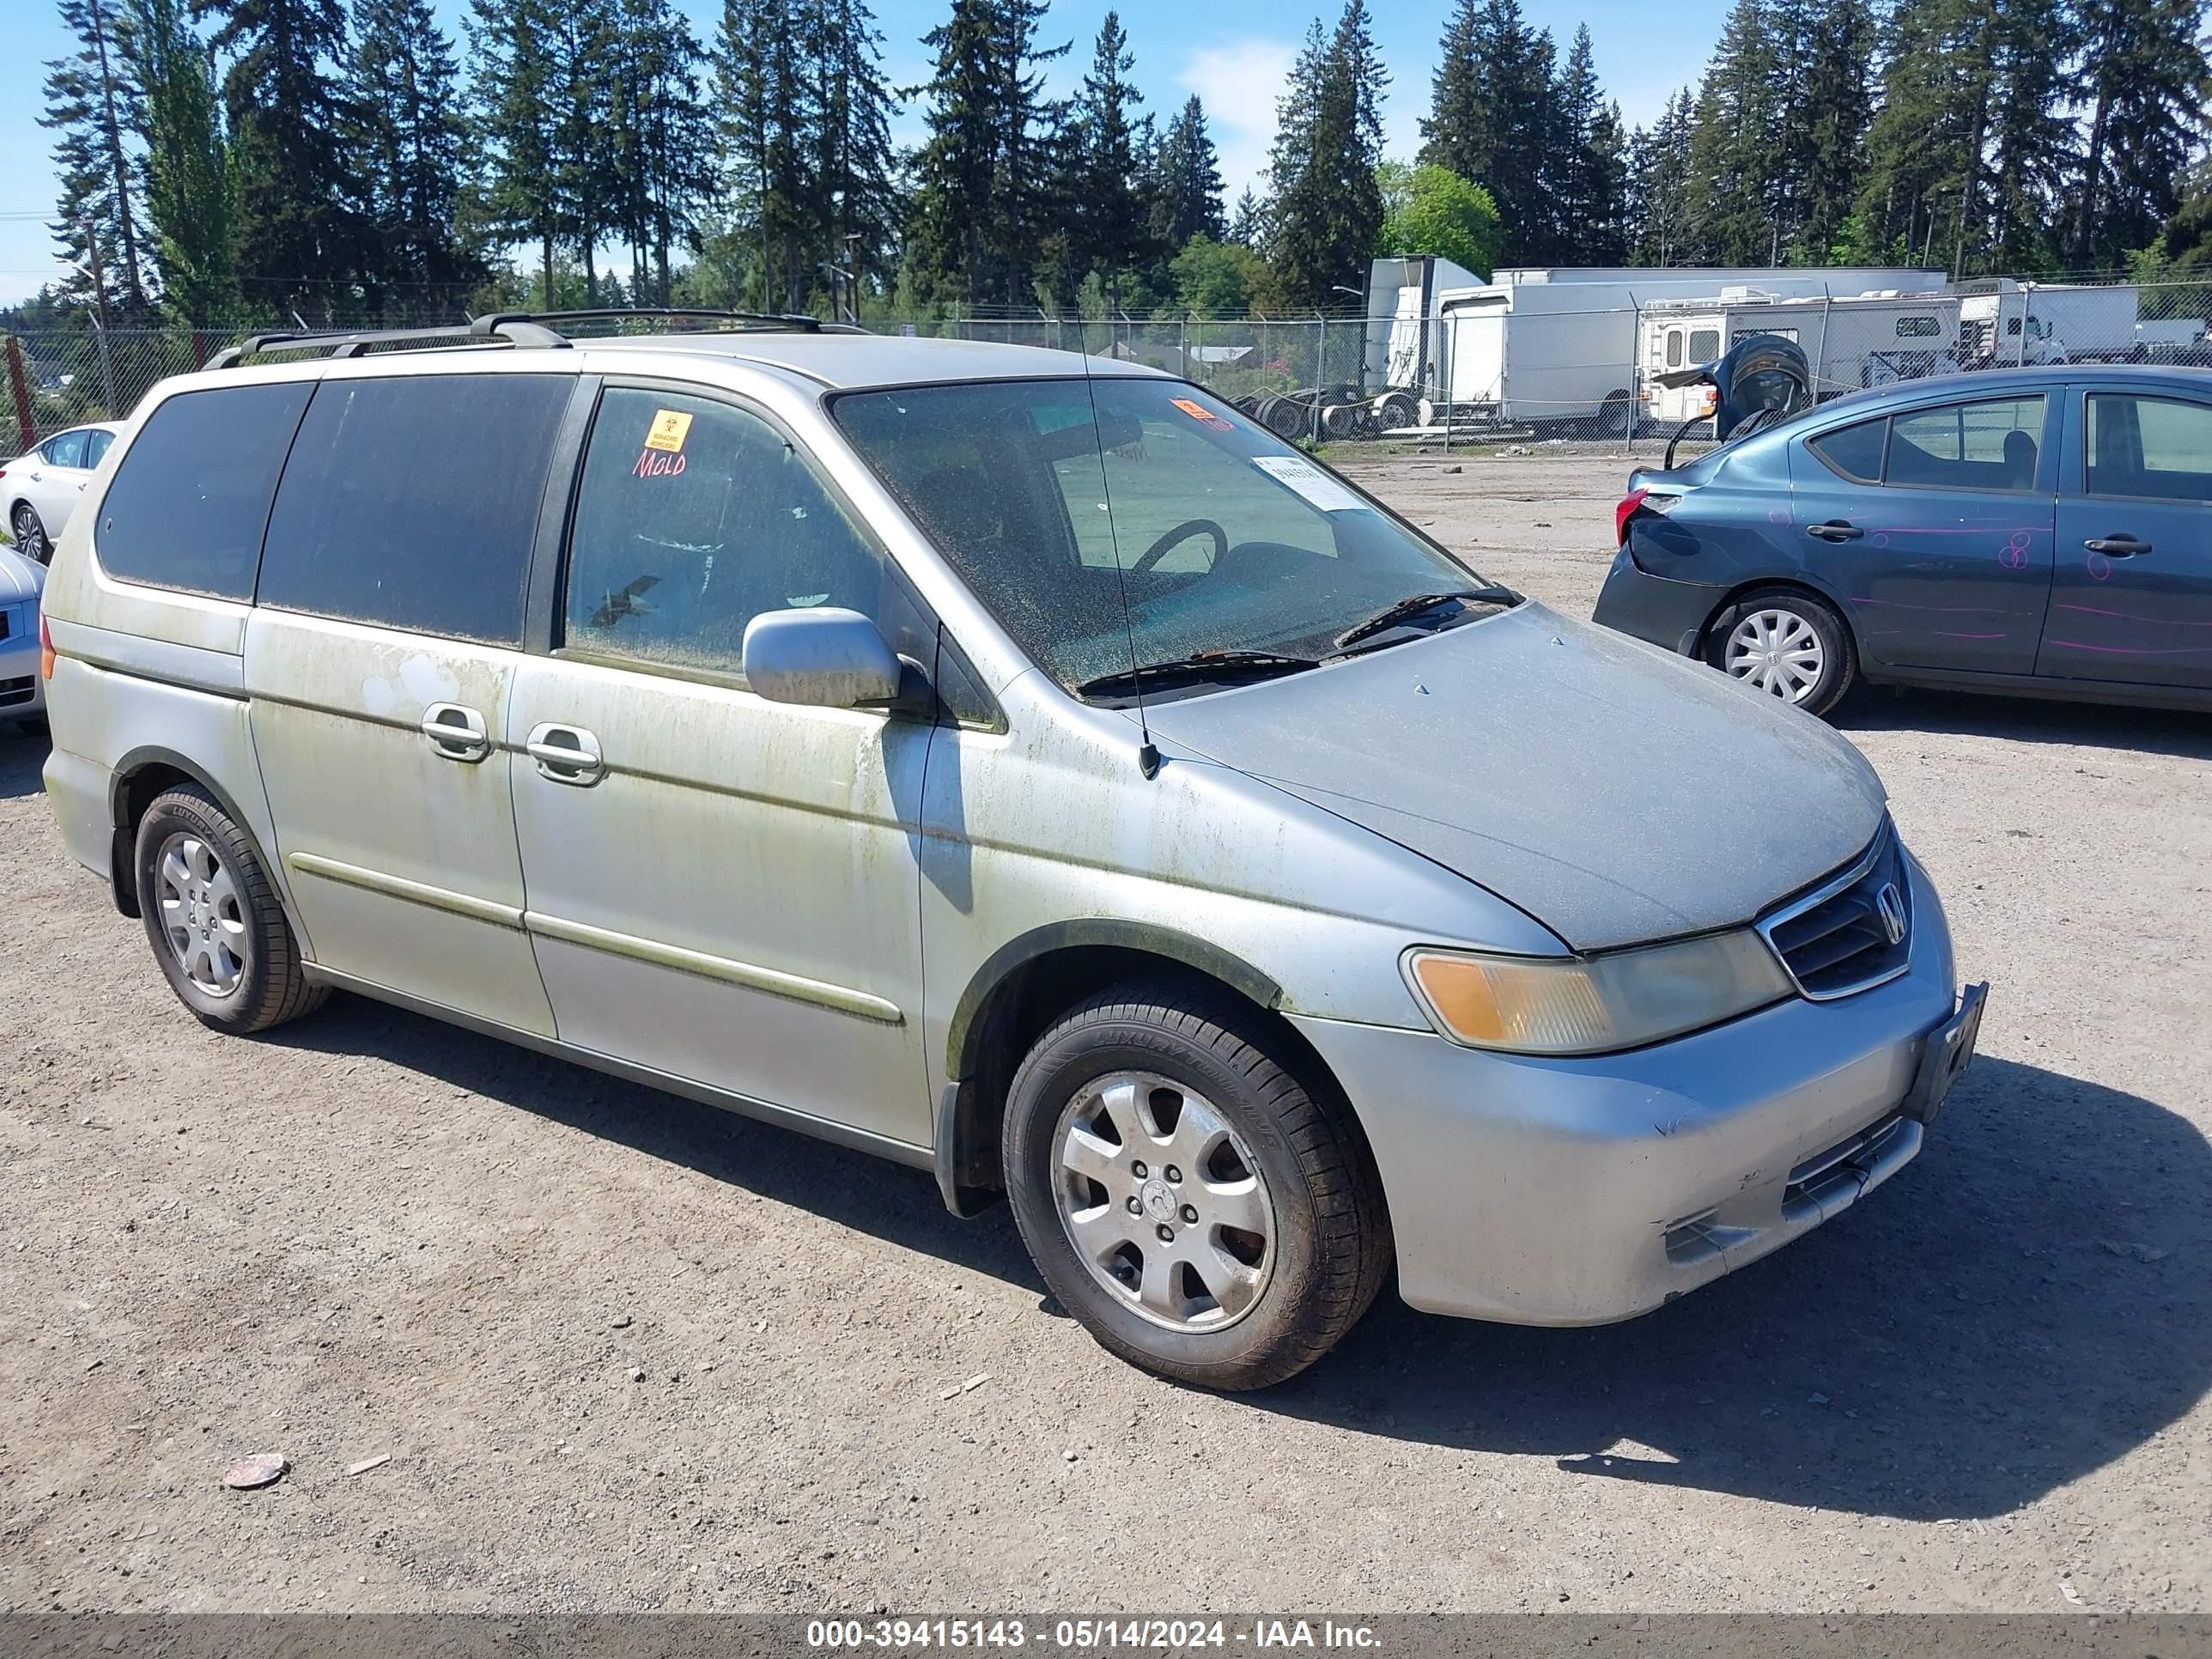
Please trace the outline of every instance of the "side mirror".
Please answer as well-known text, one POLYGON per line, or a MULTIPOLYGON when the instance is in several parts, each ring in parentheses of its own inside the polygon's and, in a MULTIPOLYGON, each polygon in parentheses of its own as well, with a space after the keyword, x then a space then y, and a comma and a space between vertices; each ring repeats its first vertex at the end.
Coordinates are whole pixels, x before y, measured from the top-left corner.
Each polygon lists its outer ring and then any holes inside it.
POLYGON ((742 647, 742 666, 748 685, 759 696, 779 702, 841 708, 893 704, 900 700, 904 667, 872 620, 848 608, 816 607, 763 612, 746 627, 742 647))

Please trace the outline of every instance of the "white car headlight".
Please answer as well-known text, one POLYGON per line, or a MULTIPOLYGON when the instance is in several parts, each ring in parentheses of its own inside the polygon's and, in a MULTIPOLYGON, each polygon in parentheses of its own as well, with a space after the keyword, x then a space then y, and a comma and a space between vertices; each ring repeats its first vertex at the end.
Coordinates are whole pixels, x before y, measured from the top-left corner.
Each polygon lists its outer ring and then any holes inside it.
POLYGON ((1716 1024, 1796 994, 1796 988, 1771 950, 1754 932, 1741 930, 1579 958, 1519 958, 1416 946, 1403 958, 1407 980, 1440 1033, 1467 1046, 1534 1054, 1590 1054, 1630 1048, 1716 1024))

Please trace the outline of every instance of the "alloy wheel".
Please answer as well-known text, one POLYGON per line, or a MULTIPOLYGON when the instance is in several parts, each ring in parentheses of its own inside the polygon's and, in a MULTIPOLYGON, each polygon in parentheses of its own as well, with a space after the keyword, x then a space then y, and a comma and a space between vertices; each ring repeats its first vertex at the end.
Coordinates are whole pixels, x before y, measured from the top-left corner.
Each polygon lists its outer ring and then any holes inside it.
POLYGON ((243 901, 232 873, 206 839, 181 830, 167 838, 156 856, 155 867, 162 935, 185 977, 196 989, 213 999, 225 999, 239 990, 252 961, 251 932, 243 901))
POLYGON ((1054 1187, 1060 1222, 1078 1256, 1096 1281, 1141 1317, 1173 1331, 1199 1333, 1224 1329, 1250 1311, 1265 1290, 1274 1263, 1274 1209, 1255 1159, 1213 1103, 1173 1079, 1151 1073, 1120 1072, 1086 1083, 1063 1111, 1054 1134, 1058 1159, 1054 1187))
POLYGON ((1726 639, 1722 665, 1727 672, 1794 705, 1806 702, 1822 682, 1827 665, 1826 653, 1818 631, 1808 619, 1793 610, 1766 608, 1752 611, 1739 619, 1726 639))
POLYGON ((15 510, 12 526, 14 539, 18 550, 26 557, 37 563, 46 564, 50 556, 50 549, 42 525, 34 509, 27 503, 21 503, 15 510))

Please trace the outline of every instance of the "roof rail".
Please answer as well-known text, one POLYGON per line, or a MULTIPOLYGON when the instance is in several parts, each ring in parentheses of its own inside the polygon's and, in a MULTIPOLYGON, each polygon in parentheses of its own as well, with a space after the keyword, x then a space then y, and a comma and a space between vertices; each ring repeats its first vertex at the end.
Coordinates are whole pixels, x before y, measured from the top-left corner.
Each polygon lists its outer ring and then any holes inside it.
POLYGON ((360 357, 372 346, 383 344, 427 345, 437 343, 500 344, 565 348, 571 343, 557 332, 520 317, 482 317, 465 325, 393 330, 282 331, 257 334, 216 353, 204 366, 208 369, 228 368, 260 353, 275 350, 316 350, 333 358, 360 357))
POLYGON ((477 317, 472 325, 479 328, 514 324, 546 325, 586 320, 696 318, 746 324, 759 328, 817 333, 825 330, 822 319, 802 313, 781 313, 686 307, 599 307, 532 312, 501 312, 477 317))

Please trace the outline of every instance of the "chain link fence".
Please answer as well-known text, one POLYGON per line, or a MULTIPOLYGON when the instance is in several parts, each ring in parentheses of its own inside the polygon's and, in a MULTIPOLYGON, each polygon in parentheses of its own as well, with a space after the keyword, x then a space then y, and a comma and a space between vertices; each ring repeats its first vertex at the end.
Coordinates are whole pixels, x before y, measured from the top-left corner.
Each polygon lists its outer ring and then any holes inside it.
MULTIPOLYGON (((1902 380, 1980 369, 2094 362, 2212 367, 2212 283, 2029 283, 1992 278, 1926 292, 1784 296, 1733 288, 1707 298, 1576 308, 1571 284, 1550 284, 1539 308, 1527 289, 1481 291, 1419 315, 1232 319, 1056 318, 1044 315, 867 320, 872 331, 1043 346, 1150 365, 1200 383, 1288 440, 1328 444, 1382 441, 1405 447, 1577 444, 1632 453, 1683 433, 1692 440, 1711 434, 1705 386, 1664 386, 1667 374, 1713 360, 1751 334, 1780 335, 1799 344, 1820 401, 1902 380)), ((86 328, 9 335, 4 343, 0 443, 19 452, 74 424, 125 415, 160 379, 198 367, 247 331, 86 328)))

